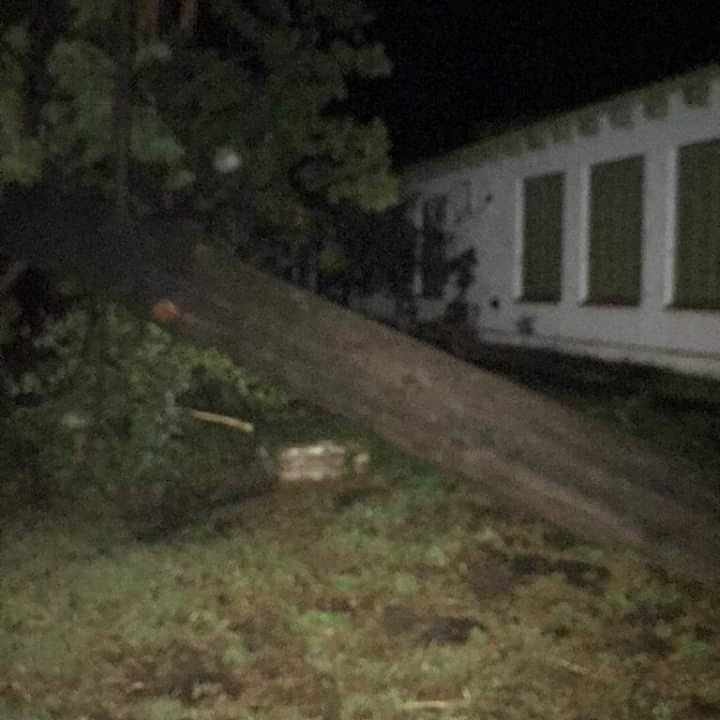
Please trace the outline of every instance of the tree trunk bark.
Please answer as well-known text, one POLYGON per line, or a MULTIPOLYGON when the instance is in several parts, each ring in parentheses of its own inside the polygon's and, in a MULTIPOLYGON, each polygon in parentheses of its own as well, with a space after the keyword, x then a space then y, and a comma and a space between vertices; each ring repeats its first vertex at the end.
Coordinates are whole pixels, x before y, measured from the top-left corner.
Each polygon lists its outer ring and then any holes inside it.
MULTIPOLYGON (((588 539, 630 547, 680 570, 720 575, 720 503, 707 478, 685 463, 659 454, 639 441, 626 438, 528 389, 460 361, 440 351, 241 264, 224 262, 207 249, 196 253, 188 284, 178 287, 172 280, 164 292, 182 309, 179 330, 200 342, 218 345, 238 361, 332 411, 362 421, 385 438, 426 459, 473 480, 497 498, 588 539)), ((163 289, 155 287, 151 297, 163 296, 163 289)))
POLYGON ((134 24, 135 16, 133 0, 118 0, 116 7, 116 52, 115 57, 116 65, 115 94, 113 108, 113 138, 115 146, 115 172, 114 181, 115 203, 115 221, 119 242, 123 239, 130 220, 129 193, 129 182, 132 136, 132 121, 133 99, 132 95, 134 42, 134 24))
POLYGON ((138 0, 136 16, 136 32, 139 38, 147 40, 156 39, 159 33, 160 0, 138 0))
POLYGON ((180 15, 179 24, 181 32, 185 37, 192 37, 195 33, 195 28, 197 20, 197 15, 198 11, 197 0, 182 0, 180 7, 180 15))
MULTIPOLYGON (((224 349, 239 363, 282 384, 292 392, 332 411, 364 422, 376 432, 405 449, 476 482, 479 488, 517 509, 528 511, 587 539, 629 547, 689 575, 702 573, 720 577, 720 506, 716 489, 695 469, 595 423, 545 397, 446 354, 216 252, 199 245, 178 261, 162 257, 167 248, 167 230, 160 238, 154 255, 149 240, 136 243, 144 252, 124 262, 111 258, 100 240, 87 243, 83 250, 64 250, 53 240, 37 245, 38 234, 31 234, 39 257, 67 269, 74 262, 76 271, 148 314, 159 301, 170 300, 178 310, 172 329, 187 338, 224 349)), ((27 256, 31 246, 18 238, 15 256, 27 256)))

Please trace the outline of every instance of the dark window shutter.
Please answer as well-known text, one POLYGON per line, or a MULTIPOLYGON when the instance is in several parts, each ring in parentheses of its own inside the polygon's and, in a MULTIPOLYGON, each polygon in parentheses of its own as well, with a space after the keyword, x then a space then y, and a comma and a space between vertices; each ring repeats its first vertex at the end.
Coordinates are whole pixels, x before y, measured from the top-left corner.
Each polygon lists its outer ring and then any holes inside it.
POLYGON ((523 301, 557 302, 561 299, 562 285, 563 209, 564 185, 564 175, 559 173, 526 179, 524 185, 523 263, 523 301))
POLYGON ((682 307, 707 308, 720 309, 720 139, 682 147, 678 155, 677 220, 675 280, 675 303, 682 307))
POLYGON ((594 166, 591 172, 590 194, 589 302, 603 304, 632 305, 639 303, 641 295, 641 276, 642 254, 644 163, 643 158, 637 156, 594 166))

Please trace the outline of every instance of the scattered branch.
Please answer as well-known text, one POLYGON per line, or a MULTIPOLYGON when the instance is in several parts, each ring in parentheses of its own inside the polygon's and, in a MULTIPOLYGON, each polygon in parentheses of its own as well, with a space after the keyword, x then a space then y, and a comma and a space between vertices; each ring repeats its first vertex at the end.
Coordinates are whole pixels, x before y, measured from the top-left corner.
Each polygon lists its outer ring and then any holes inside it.
POLYGON ((410 700, 403 703, 401 707, 402 711, 413 712, 428 710, 436 710, 440 711, 469 705, 471 698, 469 691, 466 688, 462 693, 462 698, 446 700, 434 699, 436 700, 410 700))
POLYGON ((192 417, 198 420, 210 423, 218 424, 233 428, 249 434, 254 433, 254 427, 253 423, 233 417, 212 412, 195 409, 190 408, 189 411, 192 417))
POLYGON ((559 657, 547 656, 547 660, 552 664, 562 668, 577 675, 586 676, 590 674, 590 671, 586 668, 577 664, 559 657))

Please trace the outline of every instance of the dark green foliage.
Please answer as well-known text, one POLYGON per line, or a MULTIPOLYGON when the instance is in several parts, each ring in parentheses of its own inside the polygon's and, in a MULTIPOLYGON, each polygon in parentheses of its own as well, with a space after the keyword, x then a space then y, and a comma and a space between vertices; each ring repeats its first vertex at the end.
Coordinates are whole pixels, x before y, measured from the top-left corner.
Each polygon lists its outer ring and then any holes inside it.
MULTIPOLYGON (((191 417, 185 401, 203 398, 202 388, 213 384, 225 394, 226 408, 244 412, 243 420, 261 419, 283 410, 286 401, 282 393, 234 365, 226 356, 214 350, 202 350, 173 341, 165 331, 152 323, 140 322, 113 304, 76 308, 59 319, 50 321, 33 342, 38 357, 35 367, 14 378, 6 378, 9 394, 16 403, 2 433, 33 460, 36 475, 46 482, 49 491, 81 495, 89 489, 130 502, 138 495, 166 495, 168 484, 192 483, 188 470, 200 471, 197 442, 208 442, 198 437, 198 421, 191 417)), ((236 460, 245 454, 245 464, 252 464, 256 441, 232 430, 238 453, 236 460)), ((206 447, 203 459, 213 455, 206 447)), ((205 404, 198 409, 217 410, 205 404)))
POLYGON ((409 221, 406 204, 400 204, 381 213, 372 214, 364 213, 346 203, 335 210, 329 209, 326 216, 326 221, 318 230, 318 244, 322 248, 319 258, 319 291, 346 304, 352 291, 366 295, 386 289, 401 302, 412 299, 415 262, 415 251, 418 233, 409 221))
POLYGON ((115 221, 108 242, 131 244, 139 241, 124 230, 133 217, 189 215, 202 222, 206 239, 238 249, 245 258, 292 281, 315 289, 319 264, 335 251, 327 225, 348 206, 358 213, 379 213, 396 203, 398 181, 390 166, 388 134, 380 118, 358 119, 341 110, 354 80, 384 77, 391 69, 382 47, 371 42, 368 28, 373 18, 362 2, 328 3, 318 0, 298 3, 263 1, 250 5, 232 0, 199 4, 194 33, 177 26, 177 3, 162 0, 158 20, 150 30, 141 19, 152 3, 137 3, 137 33, 128 39, 118 0, 53 0, 50 5, 11 3, 0 7, 0 194, 22 196, 17 190, 32 187, 70 199, 91 194, 115 200, 115 221))
POLYGON ((196 36, 181 32, 170 19, 148 34, 140 28, 134 38, 120 38, 116 0, 52 0, 52 5, 9 3, 0 9, 0 189, 9 185, 31 185, 45 177, 72 187, 95 187, 110 195, 114 193, 118 113, 129 114, 129 187, 135 212, 188 204, 197 211, 225 213, 245 230, 255 221, 283 228, 303 226, 312 205, 347 201, 369 212, 386 208, 395 201, 396 181, 390 170, 388 134, 378 118, 365 122, 332 111, 333 104, 346 98, 351 77, 372 78, 388 74, 390 66, 382 48, 367 41, 367 27, 372 18, 361 3, 281 2, 238 3, 230 0, 200 4, 196 36), (217 172, 216 154, 228 148, 238 154, 237 172, 217 172), (132 76, 120 103, 117 92, 129 45, 132 76))

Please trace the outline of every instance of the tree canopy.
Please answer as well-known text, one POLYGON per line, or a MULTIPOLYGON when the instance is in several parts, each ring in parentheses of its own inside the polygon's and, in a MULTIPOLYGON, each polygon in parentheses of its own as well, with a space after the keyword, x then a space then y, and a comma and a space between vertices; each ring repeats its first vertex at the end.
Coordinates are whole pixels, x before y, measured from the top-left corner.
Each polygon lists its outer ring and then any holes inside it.
POLYGON ((389 163, 389 138, 379 119, 361 120, 339 111, 353 77, 370 78, 387 75, 391 67, 382 47, 369 41, 368 28, 373 18, 359 0, 135 0, 9 0, 0 7, 0 192, 10 186, 31 186, 42 181, 67 188, 93 188, 110 195, 116 182, 123 113, 127 135, 126 179, 131 207, 139 212, 182 203, 204 212, 223 206, 238 208, 259 223, 298 228, 307 222, 310 207, 349 203, 365 211, 380 211, 395 203, 397 188, 389 163))

